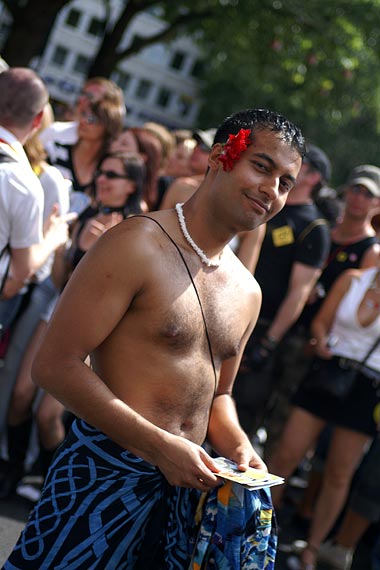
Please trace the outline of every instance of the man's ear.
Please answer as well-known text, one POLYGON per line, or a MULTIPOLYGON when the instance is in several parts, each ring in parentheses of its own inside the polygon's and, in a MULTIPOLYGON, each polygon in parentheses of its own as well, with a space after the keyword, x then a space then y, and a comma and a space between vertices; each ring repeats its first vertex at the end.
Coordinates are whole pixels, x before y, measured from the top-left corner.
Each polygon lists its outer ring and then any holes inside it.
POLYGON ((212 170, 218 170, 218 169, 222 164, 219 159, 223 151, 223 146, 221 143, 217 143, 215 144, 214 144, 210 152, 208 162, 209 168, 212 170))
POLYGON ((32 123, 32 127, 33 129, 37 129, 40 127, 42 120, 44 112, 44 110, 41 110, 33 119, 32 123))

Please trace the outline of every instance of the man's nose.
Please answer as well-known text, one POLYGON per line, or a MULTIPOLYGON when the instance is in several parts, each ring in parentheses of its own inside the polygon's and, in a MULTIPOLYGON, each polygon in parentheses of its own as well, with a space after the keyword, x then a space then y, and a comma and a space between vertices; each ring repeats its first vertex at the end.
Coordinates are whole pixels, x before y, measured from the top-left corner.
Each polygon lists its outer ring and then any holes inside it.
POLYGON ((271 177, 261 184, 260 189, 261 191, 267 195, 269 199, 273 200, 277 198, 279 195, 279 186, 280 182, 278 178, 276 177, 271 177))

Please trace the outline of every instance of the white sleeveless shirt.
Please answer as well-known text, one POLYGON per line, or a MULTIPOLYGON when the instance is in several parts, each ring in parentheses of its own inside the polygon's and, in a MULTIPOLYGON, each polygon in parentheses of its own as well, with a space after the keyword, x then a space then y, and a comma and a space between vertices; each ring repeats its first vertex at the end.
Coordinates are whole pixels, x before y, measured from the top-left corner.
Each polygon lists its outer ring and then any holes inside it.
MULTIPOLYGON (((359 306, 365 293, 370 286, 378 270, 376 267, 365 270, 358 278, 353 278, 349 289, 339 304, 330 334, 338 339, 336 345, 330 349, 334 355, 341 356, 358 361, 362 361, 374 343, 376 339, 380 337, 380 315, 376 318, 374 322, 367 326, 362 326, 359 322, 357 316, 359 306)), ((379 345, 366 362, 367 366, 380 372, 380 342, 379 345)))

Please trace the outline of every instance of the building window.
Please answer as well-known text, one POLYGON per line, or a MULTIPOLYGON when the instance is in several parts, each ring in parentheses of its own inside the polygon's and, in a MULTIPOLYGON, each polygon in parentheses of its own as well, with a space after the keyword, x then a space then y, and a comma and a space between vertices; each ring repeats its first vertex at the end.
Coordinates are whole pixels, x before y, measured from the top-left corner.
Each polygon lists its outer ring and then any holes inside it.
POLYGON ((179 70, 183 69, 183 68, 185 61, 186 55, 184 52, 180 51, 176 51, 174 54, 170 63, 170 67, 174 69, 179 70))
POLYGON ((57 47, 56 45, 52 58, 52 63, 56 65, 63 66, 67 58, 68 54, 68 49, 67 49, 62 46, 58 45, 57 47))
POLYGON ((169 105, 172 95, 171 91, 165 88, 161 88, 158 93, 156 100, 156 104, 161 107, 165 108, 169 105))
POLYGON ((75 28, 79 27, 79 23, 82 15, 80 11, 76 9, 71 9, 68 14, 65 23, 66 25, 75 28))
POLYGON ((125 91, 128 87, 130 83, 132 78, 130 74, 120 70, 116 70, 112 75, 112 78, 115 83, 120 87, 122 91, 125 91))
POLYGON ((188 116, 193 106, 193 99, 190 97, 186 95, 182 95, 178 97, 177 103, 178 111, 181 116, 184 117, 188 116))
POLYGON ((141 99, 146 99, 148 96, 150 92, 152 87, 152 83, 150 81, 143 79, 141 79, 138 84, 136 91, 136 96, 141 99))
POLYGON ((201 78, 204 72, 204 62, 198 59, 194 62, 194 63, 191 69, 190 74, 192 76, 196 78, 201 78))
POLYGON ((101 20, 97 18, 92 18, 88 28, 88 33, 91 35, 98 37, 103 36, 105 29, 106 25, 104 20, 101 20))
POLYGON ((90 59, 87 57, 83 55, 78 55, 76 59, 72 70, 78 73, 85 74, 88 70, 90 63, 90 59))

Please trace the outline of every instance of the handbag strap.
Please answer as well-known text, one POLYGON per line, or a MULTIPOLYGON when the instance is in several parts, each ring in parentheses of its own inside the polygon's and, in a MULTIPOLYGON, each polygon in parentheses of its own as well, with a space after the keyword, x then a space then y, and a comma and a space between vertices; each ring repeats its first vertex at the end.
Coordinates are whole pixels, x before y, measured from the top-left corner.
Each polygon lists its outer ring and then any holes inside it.
MULTIPOLYGON (((9 271, 10 267, 11 257, 9 254, 9 256, 3 276, 0 281, 0 295, 2 294, 5 283, 8 276, 9 271)), ((10 247, 8 243, 2 250, 0 253, 0 261, 1 259, 5 253, 10 251, 10 247)))
POLYGON ((363 367, 364 366, 366 362, 374 351, 378 346, 380 343, 380 336, 378 337, 377 337, 375 341, 369 350, 364 358, 360 363, 363 367))
MULTIPOLYGON (((16 162, 15 158, 7 154, 0 148, 0 163, 7 163, 16 162)), ((0 282, 0 294, 1 296, 9 271, 11 258, 9 257, 4 274, 0 282)), ((0 260, 6 252, 10 252, 10 248, 9 243, 0 251, 0 260)), ((8 144, 2 139, 0 139, 0 143, 1 142, 8 144)))
POLYGON ((177 250, 183 263, 185 267, 195 292, 197 297, 201 312, 202 318, 204 325, 210 358, 213 370, 215 383, 214 390, 214 396, 217 388, 217 379, 216 368, 212 348, 210 337, 203 307, 198 290, 196 286, 190 270, 186 261, 179 247, 170 235, 157 220, 148 216, 141 214, 139 214, 132 217, 139 217, 146 218, 152 221, 158 225, 162 231, 167 237, 177 250))

